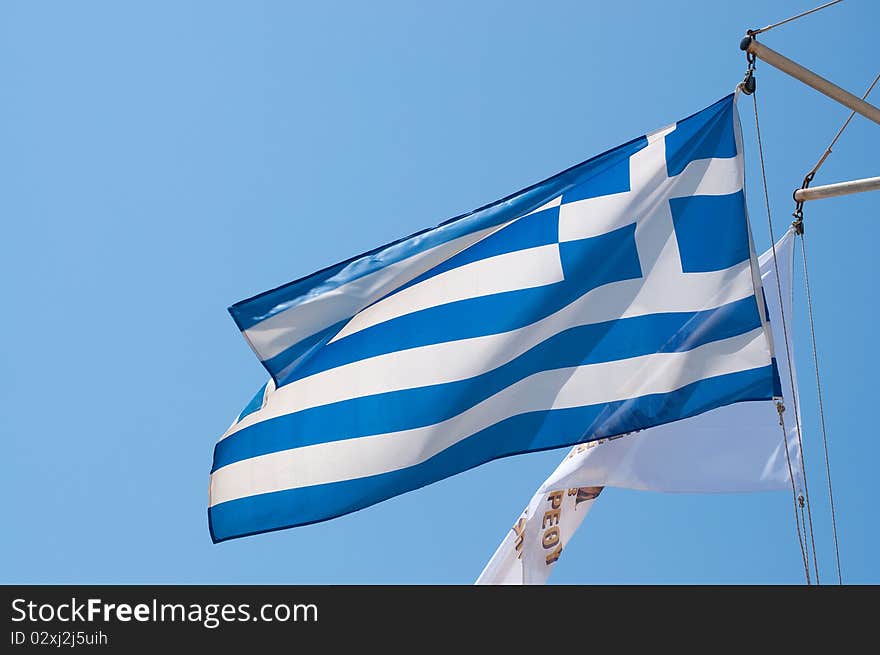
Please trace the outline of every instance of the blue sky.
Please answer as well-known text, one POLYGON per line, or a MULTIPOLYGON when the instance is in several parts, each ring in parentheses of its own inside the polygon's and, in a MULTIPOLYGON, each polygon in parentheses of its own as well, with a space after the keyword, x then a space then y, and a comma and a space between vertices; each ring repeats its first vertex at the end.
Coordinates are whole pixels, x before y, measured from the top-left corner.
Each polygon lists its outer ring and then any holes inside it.
MULTIPOLYGON (((505 459, 331 522, 213 545, 205 523, 212 445, 266 376, 225 311, 234 302, 510 193, 631 138, 691 114, 733 90, 746 66, 737 44, 743 32, 806 9, 805 2, 619 2, 298 3, 294 2, 6 2, 0 10, 0 222, 0 289, 3 295, 0 432, 6 454, 0 461, 1 583, 471 583, 534 490, 564 453, 550 452, 505 459)), ((873 374, 880 366, 876 343, 875 220, 880 193, 810 203, 806 222, 845 581, 880 584, 874 470, 880 451, 873 419, 873 374)), ((798 583, 804 580, 788 494, 670 495, 612 489, 605 492, 550 578, 554 583, 798 583)), ((757 81, 776 234, 790 222, 791 194, 848 112, 760 62, 757 81)), ((765 35, 768 44, 858 93, 877 75, 876 3, 853 0, 765 35)), ((822 580, 833 581, 833 550, 804 302, 799 291, 795 328, 814 519, 822 580)), ((819 175, 815 184, 876 175, 879 128, 857 116, 819 175)), ((747 151, 748 200, 758 248, 769 246, 749 99, 741 107, 747 151)))

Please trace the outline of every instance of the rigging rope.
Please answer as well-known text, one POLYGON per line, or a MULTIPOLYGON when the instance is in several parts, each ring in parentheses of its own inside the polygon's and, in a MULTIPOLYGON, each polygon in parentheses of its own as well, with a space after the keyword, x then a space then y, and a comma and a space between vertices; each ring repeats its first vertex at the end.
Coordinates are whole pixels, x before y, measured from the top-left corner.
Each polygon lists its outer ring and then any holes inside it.
MULTIPOLYGON (((801 516, 801 521, 805 523, 804 512, 804 496, 798 496, 799 505, 801 516)), ((816 562, 816 558, 815 545, 813 551, 813 559, 814 565, 816 562)), ((809 549, 808 551, 808 558, 809 556, 809 549)), ((817 585, 819 582, 817 579, 817 585)))
MULTIPOLYGON (((838 583, 842 585, 842 578, 839 549, 839 542, 836 518, 836 509, 834 501, 826 425, 819 367, 812 306, 812 302, 808 271, 803 224, 803 202, 797 202, 793 216, 795 220, 792 224, 801 238, 801 249, 804 268, 805 291, 807 298, 814 368, 815 373, 826 473, 826 478, 830 504, 838 583)), ((852 120, 856 112, 852 111, 837 132, 816 163, 805 177, 801 188, 807 188, 820 168, 831 154, 833 148, 852 120)), ((880 74, 878 74, 862 96, 863 100, 867 98, 880 80, 880 74)))
MULTIPOLYGON (((816 555, 814 535, 805 464, 805 459, 799 413, 794 385, 794 377, 789 339, 780 280, 777 255, 775 245, 775 237, 772 223, 768 189, 759 120, 759 115, 757 101, 757 90, 751 94, 754 106, 756 132, 758 144, 765 203, 778 296, 779 300, 785 346, 788 363, 789 378, 794 409, 798 441, 801 457, 801 469, 807 506, 807 515, 809 519, 809 527, 810 539, 813 545, 813 557, 817 584, 819 584, 818 564, 816 555)), ((780 424, 784 423, 780 411, 780 424)), ((797 516, 797 502, 794 509, 797 516)), ((786 439, 786 452, 787 450, 787 435, 784 435, 786 439)), ((805 561, 809 558, 805 554, 805 561)), ((809 585, 809 574, 807 576, 809 585)))
POLYGON ((832 1, 799 14, 778 22, 756 30, 748 30, 747 34, 750 36, 754 36, 771 30, 782 25, 819 11, 839 3, 844 0, 834 0, 832 1))
MULTIPOLYGON (((807 297, 807 306, 810 323, 810 337, 813 349, 813 369, 816 375, 816 394, 819 400, 819 421, 822 431, 822 445, 825 457, 825 476, 828 486, 828 498, 831 509, 831 528, 834 539, 834 556, 837 567, 837 584, 844 584, 840 566, 840 541, 837 534, 837 510, 834 504, 834 492, 831 480, 831 464, 828 452, 828 432, 825 426, 825 405, 822 398, 822 383, 819 371, 819 356, 816 344, 816 330, 813 318, 813 299, 810 290, 810 277, 807 265, 807 250, 804 235, 804 202, 797 202, 795 206, 793 226, 801 238, 801 255, 804 265, 804 285, 807 297)), ((816 163, 805 176, 801 188, 806 189, 830 155, 833 148, 856 114, 852 110, 816 163)), ((862 96, 862 100, 866 99, 880 80, 879 72, 862 96)), ((815 560, 815 545, 813 551, 815 560)))
POLYGON ((776 401, 776 405, 779 417, 779 423, 781 427, 783 442, 791 485, 794 513, 799 544, 802 556, 807 584, 811 584, 808 560, 801 531, 801 521, 798 512, 797 492, 796 492, 793 472, 788 445, 787 433, 784 421, 783 415, 785 408, 781 401, 776 401))
POLYGON ((810 290, 805 242, 802 229, 800 233, 801 248, 804 270, 805 287, 808 304, 808 311, 813 351, 813 357, 818 397, 818 405, 820 417, 820 422, 823 439, 827 483, 829 496, 838 580, 838 584, 842 584, 842 579, 835 505, 833 495, 825 418, 819 370, 819 366, 813 317, 812 299, 810 290))
MULTIPOLYGON (((790 346, 781 290, 775 241, 772 224, 768 190, 753 72, 755 59, 747 57, 750 66, 741 85, 744 92, 753 96, 755 119, 766 210, 779 298, 783 329, 795 415, 798 443, 801 454, 801 469, 806 499, 806 517, 804 517, 804 497, 797 495, 794 482, 783 415, 785 408, 779 401, 777 405, 793 492, 796 525, 808 586, 810 582, 809 559, 809 547, 805 547, 801 531, 803 525, 805 538, 808 525, 817 585, 819 584, 818 555, 816 550, 806 471, 804 448, 792 368, 790 346), (798 517, 798 504, 801 511, 798 517)), ((838 583, 842 584, 838 533, 830 467, 830 462, 813 314, 803 227, 803 202, 797 202, 792 225, 801 239, 801 250, 804 268, 805 291, 807 296, 811 338, 824 452, 827 484, 830 503, 838 583)), ((852 120, 856 112, 852 111, 810 171, 805 176, 801 188, 807 188, 852 120)), ((756 30, 748 30, 747 35, 752 37, 842 2, 842 0, 833 0, 817 7, 756 30)), ((862 100, 866 99, 880 79, 879 73, 863 95, 862 100)))
MULTIPOLYGON (((828 442, 817 350, 803 226, 803 201, 796 201, 793 226, 796 232, 801 238, 801 249, 804 268, 805 291, 807 297, 812 349, 822 435, 827 484, 830 506, 838 584, 842 584, 839 543, 828 446, 828 442)), ((760 132, 753 74, 755 57, 747 55, 749 66, 745 79, 740 85, 746 93, 753 94, 755 106, 755 117, 767 209, 768 221, 770 228, 771 241, 775 243, 770 218, 769 201, 763 157, 763 150, 760 132)), ((832 153, 833 148, 851 122, 856 112, 852 111, 832 139, 816 163, 805 176, 800 189, 807 189, 821 167, 832 153)), ((798 412, 795 405, 799 444, 801 449, 801 460, 805 491, 814 564, 818 583, 818 565, 806 477, 804 452, 798 412)), ((843 0, 837 0, 759 30, 748 30, 748 35, 753 36, 783 24, 833 5, 843 0)), ((879 73, 862 96, 862 100, 866 99, 880 80, 879 73)), ((773 249, 774 267, 776 264, 775 245, 773 249)), ((783 314, 783 328, 786 320, 783 314)), ((788 343, 786 334, 786 348, 788 343)))
MULTIPOLYGON (((852 120, 856 113, 855 111, 852 111, 849 116, 840 128, 817 162, 804 178, 802 188, 806 188, 812 181, 819 169, 830 155, 833 147, 852 120)), ((878 74, 863 95, 861 100, 865 100, 880 80, 880 72, 878 74)), ((798 209, 802 208, 802 203, 799 203, 798 209)))

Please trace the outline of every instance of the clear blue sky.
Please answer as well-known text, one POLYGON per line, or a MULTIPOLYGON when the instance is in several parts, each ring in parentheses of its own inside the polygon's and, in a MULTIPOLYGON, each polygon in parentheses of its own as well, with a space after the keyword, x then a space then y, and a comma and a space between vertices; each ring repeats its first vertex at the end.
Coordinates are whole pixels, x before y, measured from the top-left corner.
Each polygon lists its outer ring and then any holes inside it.
MULTIPOLYGON (((340 3, 164 1, 128 3, 82 2, 5 2, 0 10, 0 286, 3 298, 0 433, 5 453, 0 462, 0 582, 117 583, 471 583, 538 484, 565 453, 550 452, 501 460, 360 512, 326 523, 212 545, 206 525, 207 487, 213 444, 266 376, 225 311, 228 304, 510 193, 611 147, 699 110, 732 90, 746 67, 737 43, 744 31, 807 9, 810 0, 718 2, 414 2, 340 3)), ((880 583, 876 466, 880 457, 873 385, 877 368, 876 218, 880 193, 808 204, 806 217, 845 580, 880 583)), ((797 583, 803 580, 788 493, 712 496, 655 494, 611 489, 603 495, 550 579, 556 583, 797 583)), ((759 63, 759 90, 775 229, 781 234, 790 220, 791 194, 846 115, 846 110, 759 63)), ((765 42, 859 93, 878 72, 877 3, 851 0, 767 35, 765 42)), ((833 581, 833 554, 805 312, 798 312, 796 330, 815 527, 823 581, 833 581)), ((877 175, 878 127, 857 117, 815 183, 877 175)), ((749 202, 758 248, 768 247, 749 99, 741 106, 746 141, 749 202)))

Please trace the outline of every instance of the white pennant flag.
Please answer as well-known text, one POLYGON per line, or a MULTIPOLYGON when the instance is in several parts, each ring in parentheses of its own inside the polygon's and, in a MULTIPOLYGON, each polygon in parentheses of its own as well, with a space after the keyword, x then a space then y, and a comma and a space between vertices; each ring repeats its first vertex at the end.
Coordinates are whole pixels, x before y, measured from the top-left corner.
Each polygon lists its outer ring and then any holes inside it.
MULTIPOLYGON (((802 489, 801 464, 792 399, 797 400, 797 387, 789 372, 772 249, 759 258, 786 412, 788 459, 785 454, 777 409, 774 401, 752 401, 728 405, 697 416, 626 435, 575 446, 548 479, 539 488, 478 578, 477 584, 545 584, 563 550, 605 486, 665 492, 706 493, 751 492, 790 489, 789 458, 797 489, 802 489)), ((789 340, 791 344, 791 298, 794 231, 790 229, 775 246, 789 340)))

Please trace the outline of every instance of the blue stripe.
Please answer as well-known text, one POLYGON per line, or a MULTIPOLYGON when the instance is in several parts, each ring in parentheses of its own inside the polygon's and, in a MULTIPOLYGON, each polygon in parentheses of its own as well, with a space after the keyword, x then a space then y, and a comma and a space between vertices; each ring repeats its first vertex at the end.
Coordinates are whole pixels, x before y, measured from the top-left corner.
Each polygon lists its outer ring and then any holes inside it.
POLYGON ((565 281, 540 287, 518 290, 447 303, 394 318, 325 345, 306 359, 299 359, 295 365, 288 365, 289 352, 285 351, 264 363, 280 387, 293 381, 340 365, 382 354, 427 345, 501 333, 527 326, 558 311, 592 289, 613 282, 642 277, 635 240, 635 224, 596 237, 560 244, 560 258, 565 277, 565 281))
POLYGON ((754 296, 715 309, 700 312, 656 314, 575 327, 554 335, 508 363, 486 373, 464 380, 355 398, 307 409, 254 424, 218 442, 215 448, 213 471, 242 459, 303 446, 431 425, 455 416, 518 381, 541 371, 605 362, 652 353, 682 352, 704 344, 745 333, 762 326, 754 296))
POLYGON ((241 412, 236 420, 237 422, 246 416, 261 409, 265 391, 268 383, 264 383, 241 412))
POLYGON ((240 330, 244 330, 282 311, 292 308, 308 298, 312 298, 418 253, 465 235, 501 224, 527 214, 579 184, 624 161, 647 145, 647 137, 641 136, 505 198, 463 215, 451 219, 435 227, 421 231, 397 241, 380 247, 302 278, 235 304, 228 309, 240 330))
POLYGON ((687 118, 677 122, 676 129, 665 136, 667 173, 670 177, 681 173, 692 160, 713 158, 729 158, 737 156, 737 148, 734 131, 733 93, 707 108, 687 118))
POLYGON ((771 360, 771 364, 773 371, 773 394, 774 398, 783 398, 783 393, 779 371, 778 363, 776 358, 772 356, 771 360))
POLYGON ((521 250, 552 244, 559 242, 558 229, 559 207, 554 207, 520 218, 506 227, 476 243, 395 290, 395 293, 444 272, 484 259, 521 250))
POLYGON ((651 395, 614 403, 522 414, 498 423, 458 443, 419 465, 375 476, 258 495, 221 503, 209 509, 209 526, 214 542, 322 521, 352 512, 499 458, 522 453, 560 447, 621 434, 689 417, 734 402, 771 399, 773 392, 772 367, 768 366, 699 381, 671 393, 651 395))
POLYGON ((597 170, 595 175, 588 177, 563 195, 562 202, 568 203, 601 196, 626 192, 630 190, 630 167, 628 161, 621 161, 602 170, 597 170))

